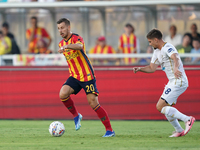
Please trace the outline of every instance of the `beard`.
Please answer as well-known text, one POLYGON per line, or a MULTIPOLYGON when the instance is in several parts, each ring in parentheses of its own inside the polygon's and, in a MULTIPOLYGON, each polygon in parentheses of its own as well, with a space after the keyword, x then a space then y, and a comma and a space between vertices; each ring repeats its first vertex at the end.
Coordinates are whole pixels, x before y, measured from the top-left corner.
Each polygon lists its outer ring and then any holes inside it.
POLYGON ((67 34, 63 36, 63 38, 67 38, 68 36, 68 34, 67 34))
POLYGON ((66 33, 63 33, 61 34, 62 38, 67 38, 68 34, 69 33, 64 34, 66 33))

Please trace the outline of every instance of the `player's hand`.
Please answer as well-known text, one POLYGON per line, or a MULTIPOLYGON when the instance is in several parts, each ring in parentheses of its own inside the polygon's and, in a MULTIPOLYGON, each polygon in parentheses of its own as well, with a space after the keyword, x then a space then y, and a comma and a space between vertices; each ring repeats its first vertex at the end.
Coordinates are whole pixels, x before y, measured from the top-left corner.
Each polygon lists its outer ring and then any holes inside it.
POLYGON ((63 53, 65 51, 66 47, 66 45, 58 48, 60 49, 58 51, 59 53, 63 53))
POLYGON ((133 70, 134 73, 138 73, 136 72, 140 71, 141 68, 139 67, 134 67, 133 70))
POLYGON ((175 77, 179 79, 182 75, 182 72, 178 70, 180 69, 176 68, 175 67, 174 72, 175 77))

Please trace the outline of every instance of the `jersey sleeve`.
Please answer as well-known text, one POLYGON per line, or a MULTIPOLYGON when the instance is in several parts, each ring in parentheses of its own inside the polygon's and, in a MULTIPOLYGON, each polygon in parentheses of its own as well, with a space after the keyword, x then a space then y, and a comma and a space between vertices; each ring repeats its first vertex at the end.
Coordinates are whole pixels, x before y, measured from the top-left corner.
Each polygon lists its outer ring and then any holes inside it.
POLYGON ((64 40, 61 40, 58 45, 59 47, 59 48, 63 46, 64 44, 64 40))
POLYGON ((151 59, 151 63, 156 64, 160 65, 158 64, 160 64, 157 57, 156 52, 155 50, 153 53, 153 55, 151 59))
POLYGON ((164 51, 170 58, 172 54, 177 53, 178 53, 176 48, 172 46, 166 46, 164 49, 164 51))
POLYGON ((61 42, 58 44, 59 48, 61 47, 61 42))
POLYGON ((84 45, 84 42, 82 37, 78 35, 73 38, 73 43, 76 44, 80 44, 84 45))

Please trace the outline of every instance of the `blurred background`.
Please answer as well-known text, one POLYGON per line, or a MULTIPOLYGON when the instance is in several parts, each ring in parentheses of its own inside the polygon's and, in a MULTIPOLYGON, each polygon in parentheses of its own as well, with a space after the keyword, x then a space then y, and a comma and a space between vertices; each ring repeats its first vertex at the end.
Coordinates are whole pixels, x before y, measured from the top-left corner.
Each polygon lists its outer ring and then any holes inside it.
MULTIPOLYGON (((199 80, 200 74, 200 6, 199 0, 113 0, 107 1, 73 0, 69 1, 65 0, 0 0, 0 95, 1 119, 73 119, 63 106, 59 99, 58 95, 60 88, 69 75, 67 63, 64 56, 58 53, 58 44, 62 39, 59 34, 56 22, 61 18, 68 18, 71 22, 71 31, 83 37, 86 47, 86 52, 91 60, 95 70, 97 81, 97 86, 100 93, 99 98, 101 103, 108 112, 111 119, 143 119, 150 120, 165 119, 165 117, 158 112, 155 107, 157 101, 162 92, 167 81, 166 77, 160 68, 153 74, 133 74, 132 66, 137 65, 143 66, 149 64, 153 51, 152 47, 149 47, 146 35, 151 29, 156 28, 162 31, 164 41, 172 43, 177 49, 185 66, 190 85, 187 91, 180 97, 176 106, 179 110, 200 120, 200 96, 199 92, 200 88, 199 80), (30 38, 35 18, 37 21, 37 42, 34 43, 34 49, 30 50, 30 38), (122 40, 132 38, 132 43, 126 43, 122 40), (129 51, 123 50, 128 47, 133 49, 129 51)), ((83 115, 85 119, 96 119, 96 116, 90 108, 86 100, 85 94, 82 90, 74 99, 77 107, 83 115)))
POLYGON ((176 26, 176 33, 182 37, 186 33, 191 33, 191 24, 196 24, 197 28, 197 32, 200 32, 200 5, 198 1, 193 0, 193 1, 182 0, 171 1, 145 0, 137 1, 133 0, 125 1, 114 0, 110 1, 83 1, 47 0, 0 0, 0 24, 7 22, 9 25, 9 30, 15 37, 16 43, 18 44, 21 54, 28 54, 28 41, 26 37, 26 30, 31 27, 30 18, 33 16, 37 17, 38 21, 38 26, 45 28, 52 40, 51 44, 48 48, 56 55, 58 48, 58 44, 61 38, 57 30, 56 21, 63 17, 68 18, 71 22, 71 28, 73 32, 78 34, 83 37, 86 45, 86 51, 89 52, 96 44, 96 40, 101 36, 105 36, 106 40, 106 44, 112 46, 115 51, 118 52, 119 42, 119 38, 124 32, 124 26, 129 22, 134 28, 134 34, 137 38, 137 53, 146 53, 148 46, 148 42, 145 35, 153 28, 157 28, 161 30, 163 34, 163 39, 170 34, 169 28, 172 25, 176 26))

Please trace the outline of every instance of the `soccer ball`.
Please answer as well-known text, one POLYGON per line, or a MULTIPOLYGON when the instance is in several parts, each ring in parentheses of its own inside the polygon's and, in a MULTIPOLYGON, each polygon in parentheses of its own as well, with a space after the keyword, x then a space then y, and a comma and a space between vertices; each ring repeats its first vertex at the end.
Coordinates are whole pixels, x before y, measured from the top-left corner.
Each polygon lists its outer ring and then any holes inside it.
POLYGON ((49 131, 52 136, 57 137, 62 136, 64 134, 65 130, 64 124, 58 121, 55 121, 51 123, 49 127, 49 131))

